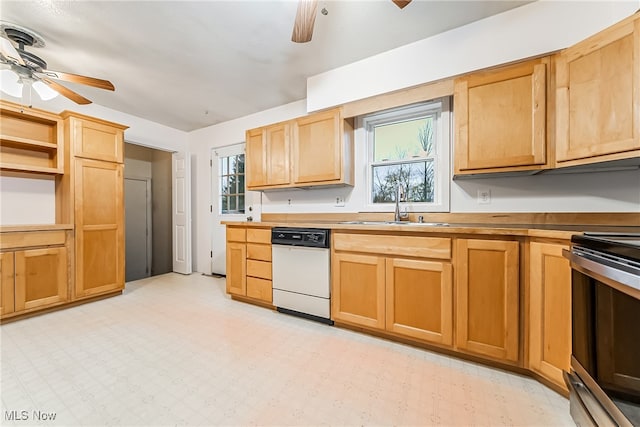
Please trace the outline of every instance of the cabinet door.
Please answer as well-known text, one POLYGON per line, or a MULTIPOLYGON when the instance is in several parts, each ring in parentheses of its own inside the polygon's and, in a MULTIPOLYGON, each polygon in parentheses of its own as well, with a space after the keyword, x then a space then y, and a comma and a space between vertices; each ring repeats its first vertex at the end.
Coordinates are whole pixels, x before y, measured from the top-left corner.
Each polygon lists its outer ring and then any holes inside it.
POLYGON ((14 252, 2 252, 0 255, 0 316, 15 312, 14 311, 15 307, 14 290, 15 286, 14 277, 15 272, 14 269, 14 252))
POLYGON ((477 174, 478 170, 495 168, 530 169, 546 164, 546 76, 549 59, 545 58, 511 67, 477 73, 457 80, 455 84, 456 131, 457 135, 455 150, 455 172, 459 174, 468 171, 477 174))
POLYGON ((119 290, 124 287, 124 214, 123 191, 123 166, 119 164, 91 160, 75 159, 75 210, 76 234, 75 238, 76 256, 76 268, 75 297, 84 297, 119 290))
POLYGON ((452 313, 453 305, 452 268, 450 263, 389 258, 386 261, 386 329, 390 331, 427 341, 451 346, 453 334, 452 326, 453 322, 452 313))
POLYGON ((585 159, 564 164, 570 165, 638 156, 640 148, 640 70, 640 13, 564 51, 558 59, 557 72, 557 159, 559 163, 580 159, 585 159))
POLYGON ((245 162, 246 184, 248 189, 263 186, 267 184, 266 151, 266 145, 264 129, 262 128, 246 131, 246 157, 245 162))
POLYGON ((331 262, 332 272, 332 316, 334 320, 341 320, 356 324, 384 330, 385 322, 385 261, 384 257, 343 253, 335 253, 331 262))
POLYGON ((343 163, 340 124, 341 117, 338 109, 311 115, 297 119, 294 123, 293 128, 292 160, 293 164, 293 183, 318 183, 336 181, 340 180, 342 176, 342 167, 343 163))
POLYGON ((530 246, 530 303, 529 326, 529 360, 530 368, 561 387, 566 388, 563 378, 563 370, 569 371, 571 350, 571 268, 567 259, 562 256, 562 250, 570 248, 566 245, 532 242, 530 246))
POLYGON ((282 123, 267 127, 265 130, 266 152, 267 184, 275 186, 290 184, 290 123, 282 123))
POLYGON ((76 118, 72 118, 73 131, 72 135, 74 147, 74 156, 119 163, 123 163, 123 129, 103 123, 76 118))
POLYGON ((67 266, 67 250, 63 247, 25 250, 15 252, 15 311, 21 311, 68 301, 67 266))
POLYGON ((457 348, 474 353, 508 361, 518 361, 518 335, 519 331, 518 310, 519 303, 518 242, 508 241, 464 239, 458 239, 456 251, 456 305, 456 342, 457 348))
POLYGON ((226 253, 226 289, 227 293, 243 296, 246 296, 246 243, 231 242, 227 242, 226 253))

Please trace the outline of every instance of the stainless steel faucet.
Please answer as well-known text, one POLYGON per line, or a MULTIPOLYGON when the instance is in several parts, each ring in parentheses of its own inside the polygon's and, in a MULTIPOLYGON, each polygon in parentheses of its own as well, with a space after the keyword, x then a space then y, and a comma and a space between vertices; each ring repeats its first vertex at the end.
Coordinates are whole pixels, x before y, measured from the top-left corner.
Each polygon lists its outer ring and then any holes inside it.
POLYGON ((404 212, 401 212, 400 205, 400 201, 403 197, 404 193, 402 185, 398 184, 396 191, 394 221, 399 222, 408 217, 408 213, 405 208, 404 212))

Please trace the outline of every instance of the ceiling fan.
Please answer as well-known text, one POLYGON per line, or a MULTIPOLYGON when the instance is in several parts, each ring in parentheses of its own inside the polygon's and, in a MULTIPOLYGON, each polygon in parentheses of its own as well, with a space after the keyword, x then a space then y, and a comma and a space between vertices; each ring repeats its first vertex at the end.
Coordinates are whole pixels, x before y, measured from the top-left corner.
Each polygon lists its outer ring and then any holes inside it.
POLYGON ((2 91, 18 98, 22 97, 22 90, 23 84, 29 84, 43 100, 48 100, 59 94, 79 104, 91 104, 90 100, 51 79, 82 84, 107 90, 115 91, 114 85, 110 81, 80 75, 62 72, 47 69, 47 63, 39 57, 25 49, 25 47, 44 47, 45 43, 42 37, 30 30, 20 26, 3 22, 0 26, 0 62, 2 68, 0 76, 0 87, 2 91), (16 48, 12 42, 17 43, 16 48))
MULTIPOLYGON (((299 0, 292 36, 292 41, 298 43, 305 43, 311 41, 317 10, 318 0, 299 0)), ((409 4, 412 0, 392 0, 392 2, 402 9, 409 4)), ((324 10, 322 14, 326 14, 324 10)))

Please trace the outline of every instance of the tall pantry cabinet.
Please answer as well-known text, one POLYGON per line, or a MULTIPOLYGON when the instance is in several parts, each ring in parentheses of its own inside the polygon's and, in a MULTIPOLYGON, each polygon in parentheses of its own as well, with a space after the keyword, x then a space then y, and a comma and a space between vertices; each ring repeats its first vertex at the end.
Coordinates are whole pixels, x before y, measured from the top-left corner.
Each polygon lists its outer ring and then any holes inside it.
POLYGON ((73 291, 73 299, 80 299, 122 290, 124 286, 124 206, 123 142, 125 126, 66 111, 61 115, 64 120, 64 129, 67 152, 64 177, 56 188, 56 199, 63 201, 58 204, 57 221, 71 223, 75 225, 75 283, 73 291))

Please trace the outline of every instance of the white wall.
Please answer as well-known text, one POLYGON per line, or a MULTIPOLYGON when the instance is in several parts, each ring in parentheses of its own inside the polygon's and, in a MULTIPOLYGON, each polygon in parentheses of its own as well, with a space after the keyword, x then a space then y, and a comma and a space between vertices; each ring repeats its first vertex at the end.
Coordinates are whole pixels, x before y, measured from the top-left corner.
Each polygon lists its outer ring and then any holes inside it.
POLYGON ((307 111, 314 111, 348 102, 429 82, 500 64, 547 53, 567 47, 634 13, 640 6, 640 0, 570 1, 548 1, 540 0, 470 24, 308 78, 307 85, 307 111))
POLYGON ((0 225, 48 224, 55 224, 55 178, 48 176, 39 176, 18 175, 14 176, 0 176, 0 225))
MULTIPOLYGON (((195 199, 195 211, 193 215, 192 232, 195 247, 194 258, 196 271, 210 273, 210 257, 212 232, 215 239, 223 245, 225 240, 224 228, 217 224, 213 224, 213 216, 209 211, 209 207, 212 202, 211 169, 209 163, 211 156, 211 150, 215 147, 221 147, 244 142, 246 130, 305 115, 305 100, 301 100, 275 108, 209 127, 194 131, 189 134, 189 147, 192 157, 192 168, 196 170, 196 178, 192 186, 192 199, 195 199)), ((247 192, 245 206, 254 208, 252 215, 255 221, 260 220, 260 193, 254 192, 247 192)))

